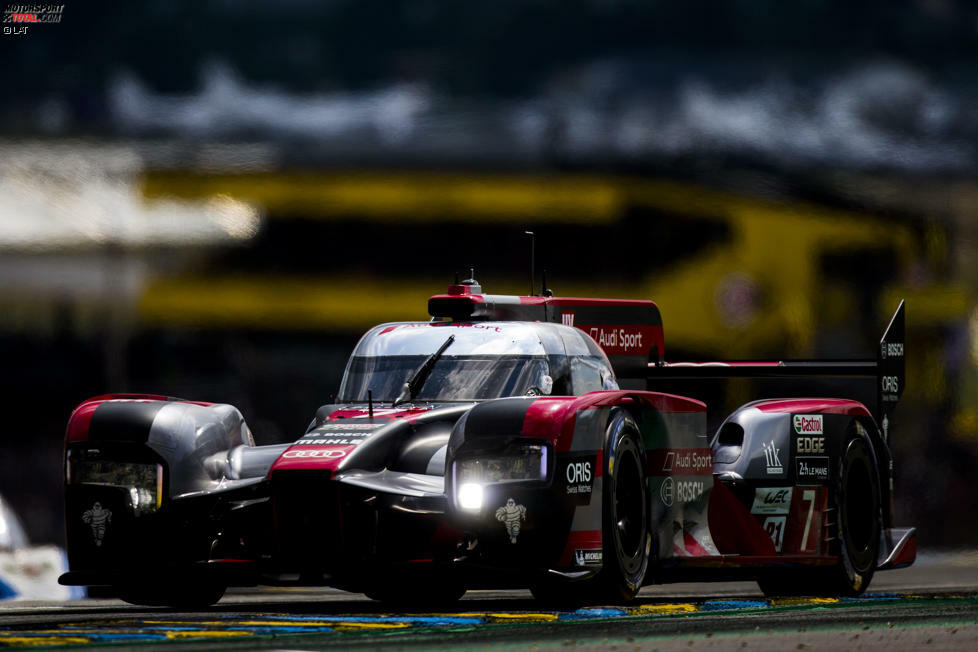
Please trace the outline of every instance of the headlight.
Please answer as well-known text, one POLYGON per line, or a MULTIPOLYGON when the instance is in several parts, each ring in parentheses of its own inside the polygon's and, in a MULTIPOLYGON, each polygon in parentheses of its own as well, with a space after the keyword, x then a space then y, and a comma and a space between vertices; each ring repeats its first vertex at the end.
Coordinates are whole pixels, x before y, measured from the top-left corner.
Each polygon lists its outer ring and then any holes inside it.
POLYGON ((458 505, 463 509, 477 511, 481 509, 483 501, 483 485, 476 483, 464 483, 458 487, 458 505))
POLYGON ((501 455, 489 455, 456 460, 455 465, 455 479, 458 487, 464 483, 495 483, 515 481, 542 480, 546 478, 547 460, 546 447, 541 445, 524 445, 515 450, 508 451, 501 455))
POLYGON ((96 460, 69 460, 67 467, 67 484, 77 484, 98 485, 128 489, 129 498, 136 515, 154 512, 161 506, 162 498, 163 470, 160 464, 146 464, 96 460))
POLYGON ((547 445, 523 444, 498 453, 467 457, 455 461, 453 465, 453 476, 457 503, 460 508, 475 511, 481 509, 483 500, 483 487, 488 484, 545 480, 547 476, 547 445))

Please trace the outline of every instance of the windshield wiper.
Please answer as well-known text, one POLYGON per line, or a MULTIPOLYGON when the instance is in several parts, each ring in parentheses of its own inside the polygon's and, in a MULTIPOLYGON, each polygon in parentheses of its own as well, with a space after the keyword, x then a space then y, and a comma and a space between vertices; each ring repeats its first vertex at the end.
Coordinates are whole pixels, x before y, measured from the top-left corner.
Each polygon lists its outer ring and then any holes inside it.
POLYGON ((444 352, 454 341, 456 335, 451 335, 440 347, 437 351, 430 355, 407 382, 403 386, 400 395, 396 398, 392 404, 393 407, 405 402, 413 401, 430 374, 435 365, 444 352))

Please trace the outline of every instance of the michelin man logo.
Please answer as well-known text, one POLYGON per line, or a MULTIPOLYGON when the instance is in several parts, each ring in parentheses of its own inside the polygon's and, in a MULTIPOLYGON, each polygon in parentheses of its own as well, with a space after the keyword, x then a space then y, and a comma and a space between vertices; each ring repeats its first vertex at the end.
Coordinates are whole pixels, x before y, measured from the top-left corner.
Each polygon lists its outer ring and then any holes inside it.
POLYGON ((104 509, 99 502, 95 502, 92 508, 85 511, 82 515, 83 522, 91 526, 93 534, 94 540, 96 546, 101 546, 105 536, 107 524, 111 521, 112 512, 108 509, 104 509))
POLYGON ((515 544, 520 533, 521 521, 526 520, 526 507, 522 505, 517 505, 513 499, 509 498, 504 506, 497 509, 495 513, 497 520, 503 523, 510 538, 511 543, 515 544))

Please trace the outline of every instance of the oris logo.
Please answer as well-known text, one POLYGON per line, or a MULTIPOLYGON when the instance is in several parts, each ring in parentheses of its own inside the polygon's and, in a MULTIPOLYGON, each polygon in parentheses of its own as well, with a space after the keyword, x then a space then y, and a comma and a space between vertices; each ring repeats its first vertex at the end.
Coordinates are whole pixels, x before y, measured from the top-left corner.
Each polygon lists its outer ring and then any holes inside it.
POLYGON ((577 462, 568 464, 566 468, 566 477, 568 484, 573 484, 590 482, 592 478, 591 462, 577 462))
POLYGON ((899 393, 899 378, 896 376, 882 376, 881 383, 882 391, 890 393, 899 393))
POLYGON ((294 450, 285 452, 282 457, 291 459, 300 458, 308 458, 333 459, 342 457, 346 455, 346 451, 337 449, 318 449, 314 450, 294 450))

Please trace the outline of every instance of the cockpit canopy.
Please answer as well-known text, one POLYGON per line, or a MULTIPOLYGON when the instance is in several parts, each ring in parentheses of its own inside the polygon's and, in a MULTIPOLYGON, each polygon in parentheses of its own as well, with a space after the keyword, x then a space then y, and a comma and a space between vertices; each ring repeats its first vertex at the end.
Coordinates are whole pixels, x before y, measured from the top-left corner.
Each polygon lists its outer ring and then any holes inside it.
POLYGON ((415 401, 468 401, 532 394, 577 395, 603 389, 618 389, 612 368, 606 356, 588 336, 573 327, 549 323, 507 322, 426 322, 383 324, 372 329, 360 340, 346 367, 338 398, 342 402, 367 401, 369 389, 375 402, 393 402, 401 393, 404 385, 434 352, 443 346, 450 336, 455 337, 439 358, 415 396, 415 401))

